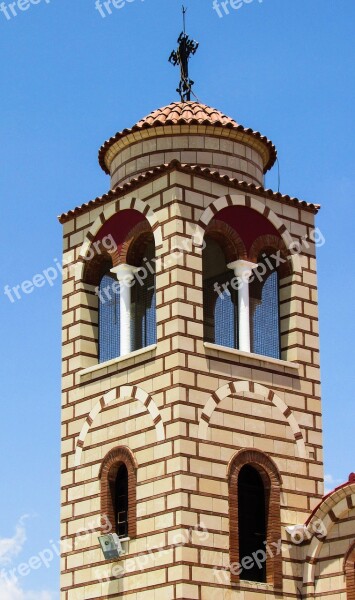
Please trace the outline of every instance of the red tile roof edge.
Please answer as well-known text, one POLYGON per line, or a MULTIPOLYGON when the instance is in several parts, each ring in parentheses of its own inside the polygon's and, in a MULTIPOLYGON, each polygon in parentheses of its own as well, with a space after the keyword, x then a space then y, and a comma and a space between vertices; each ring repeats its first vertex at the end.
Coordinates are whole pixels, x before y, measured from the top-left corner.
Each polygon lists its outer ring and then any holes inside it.
POLYGON ((269 189, 232 178, 227 175, 222 175, 218 171, 196 165, 182 164, 178 160, 174 160, 167 164, 163 164, 145 172, 130 180, 130 182, 109 191, 102 196, 94 199, 58 216, 59 221, 63 223, 69 220, 78 214, 94 208, 99 205, 109 202, 134 190, 166 173, 176 170, 181 172, 194 174, 202 177, 242 191, 252 193, 273 199, 293 206, 297 205, 317 215, 320 205, 311 203, 279 193, 269 189))
POLYGON ((269 160, 263 171, 268 171, 275 163, 277 156, 277 152, 275 146, 267 137, 256 131, 250 128, 246 128, 214 108, 195 102, 186 102, 188 103, 175 102, 165 107, 159 108, 148 115, 132 127, 117 133, 104 142, 99 151, 98 157, 100 166, 109 175, 109 171, 105 163, 105 156, 110 147, 118 141, 129 134, 149 128, 179 125, 205 125, 220 128, 227 128, 242 132, 257 139, 266 145, 269 151, 269 160), (175 114, 175 110, 178 113, 175 119, 169 117, 175 114))

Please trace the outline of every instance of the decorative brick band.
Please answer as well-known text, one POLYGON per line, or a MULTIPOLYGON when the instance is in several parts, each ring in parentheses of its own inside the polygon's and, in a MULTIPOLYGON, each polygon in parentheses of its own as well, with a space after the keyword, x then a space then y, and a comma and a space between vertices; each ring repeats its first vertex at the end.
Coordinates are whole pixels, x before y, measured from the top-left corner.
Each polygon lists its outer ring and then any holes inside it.
POLYGON ((201 415, 200 420, 198 434, 199 440, 207 439, 210 420, 217 406, 226 398, 233 394, 239 394, 246 393, 250 395, 254 395, 261 396, 265 401, 270 402, 280 411, 288 423, 292 431, 297 447, 299 456, 304 459, 308 458, 308 454, 303 435, 297 422, 291 410, 281 398, 273 391, 259 384, 247 381, 239 381, 226 384, 213 393, 206 403, 201 415))
POLYGON ((135 457, 129 448, 125 447, 118 447, 108 452, 101 465, 99 476, 101 483, 101 511, 103 531, 107 531, 107 524, 110 523, 113 528, 113 533, 115 529, 116 518, 114 504, 114 490, 117 474, 121 465, 125 465, 128 473, 128 536, 132 538, 136 537, 137 527, 136 489, 137 479, 136 473, 138 466, 135 457))
MULTIPOLYGON (((202 247, 206 229, 216 214, 225 208, 232 206, 248 206, 262 215, 278 230, 286 248, 289 248, 295 242, 285 225, 277 215, 269 208, 265 212, 265 205, 261 201, 254 197, 248 197, 243 194, 234 194, 221 197, 211 202, 209 206, 204 210, 196 227, 193 236, 194 245, 198 247, 202 247)), ((302 272, 301 263, 298 255, 294 253, 291 256, 292 272, 299 274, 302 272)))
POLYGON ((155 214, 148 203, 133 197, 125 197, 107 205, 97 218, 86 235, 85 239, 80 250, 78 261, 80 268, 76 269, 76 281, 80 281, 84 278, 85 258, 90 251, 93 240, 106 221, 110 219, 117 212, 128 209, 133 209, 141 213, 149 223, 153 233, 155 242, 156 249, 160 249, 163 244, 162 230, 159 222, 155 214))
POLYGON ((151 396, 141 388, 134 386, 125 386, 120 388, 112 390, 100 398, 96 403, 88 415, 82 428, 76 443, 76 448, 75 453, 74 464, 75 468, 80 466, 85 439, 96 418, 103 408, 107 406, 115 400, 120 398, 125 399, 131 398, 141 403, 149 414, 156 432, 157 442, 165 440, 165 427, 159 410, 155 402, 151 396))
MULTIPOLYGON (((281 476, 275 463, 265 453, 253 449, 243 449, 236 453, 228 465, 229 501, 230 545, 230 565, 240 563, 239 548, 239 528, 238 505, 238 488, 239 474, 243 466, 249 465, 257 470, 263 482, 266 500, 265 512, 267 528, 267 543, 269 548, 278 548, 281 537, 281 519, 280 512, 281 476)), ((282 589, 282 555, 280 551, 272 556, 268 555, 266 565, 266 572, 267 582, 278 589, 282 589)), ((231 569, 231 583, 239 583, 240 579, 231 569)))

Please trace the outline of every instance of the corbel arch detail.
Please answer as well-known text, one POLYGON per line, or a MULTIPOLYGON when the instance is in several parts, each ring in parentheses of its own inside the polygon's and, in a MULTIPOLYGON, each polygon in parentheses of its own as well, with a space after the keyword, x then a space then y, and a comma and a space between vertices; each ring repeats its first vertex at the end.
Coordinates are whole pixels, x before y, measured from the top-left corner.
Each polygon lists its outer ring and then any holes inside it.
POLYGON ((141 388, 136 386, 124 386, 120 388, 112 390, 104 395, 97 401, 87 417, 78 437, 76 443, 74 463, 74 467, 79 467, 81 463, 82 455, 86 437, 95 420, 102 409, 118 399, 132 399, 137 401, 144 406, 152 419, 152 423, 155 429, 157 442, 165 441, 165 430, 163 421, 159 410, 155 402, 151 396, 141 388))
POLYGON ((265 401, 271 402, 282 413, 289 425, 293 433, 297 447, 299 456, 306 459, 308 455, 303 435, 297 422, 291 410, 281 398, 273 391, 259 384, 248 381, 229 382, 221 387, 210 396, 202 412, 200 419, 198 433, 198 437, 202 440, 206 439, 211 418, 218 405, 226 398, 231 395, 246 393, 249 395, 257 395, 263 397, 265 401))

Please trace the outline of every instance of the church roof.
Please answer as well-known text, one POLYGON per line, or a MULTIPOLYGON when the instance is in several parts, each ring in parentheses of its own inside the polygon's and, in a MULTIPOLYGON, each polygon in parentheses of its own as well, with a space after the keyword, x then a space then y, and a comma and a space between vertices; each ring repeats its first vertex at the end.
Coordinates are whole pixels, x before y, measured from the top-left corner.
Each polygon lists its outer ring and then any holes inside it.
POLYGON ((267 189, 261 186, 231 178, 227 175, 221 174, 217 171, 195 165, 182 164, 175 160, 170 163, 155 167, 143 174, 138 175, 127 183, 110 190, 105 194, 64 213, 58 217, 60 222, 64 223, 76 216, 96 207, 132 192, 143 185, 160 177, 166 173, 174 170, 198 176, 244 192, 270 198, 281 203, 302 208, 316 214, 320 208, 319 204, 308 203, 305 201, 267 189))
MULTIPOLYGON (((355 473, 350 473, 348 481, 336 487, 331 491, 324 495, 320 502, 316 505, 306 522, 307 526, 319 510, 324 504, 325 509, 329 508, 329 503, 326 502, 332 496, 336 497, 336 493, 342 490, 345 490, 346 488, 355 484, 355 473)), ((349 508, 350 510, 350 505, 349 508)))
POLYGON ((105 172, 109 174, 109 171, 105 162, 105 157, 108 150, 117 142, 124 137, 130 134, 144 129, 176 125, 203 125, 234 130, 256 139, 266 145, 269 153, 269 160, 265 167, 265 172, 271 168, 276 160, 277 154, 276 149, 272 142, 266 137, 250 128, 245 128, 234 120, 216 109, 194 101, 187 102, 174 102, 166 106, 153 111, 129 129, 125 129, 117 133, 103 144, 99 151, 99 161, 100 165, 105 172))

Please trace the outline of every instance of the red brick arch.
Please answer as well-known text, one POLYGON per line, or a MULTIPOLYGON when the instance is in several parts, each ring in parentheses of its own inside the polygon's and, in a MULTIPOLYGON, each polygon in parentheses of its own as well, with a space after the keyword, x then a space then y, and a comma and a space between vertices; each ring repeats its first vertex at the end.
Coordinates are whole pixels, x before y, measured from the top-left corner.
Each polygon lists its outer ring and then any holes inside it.
POLYGON ((346 582, 347 600, 355 600, 355 541, 350 548, 345 558, 344 565, 344 569, 346 578, 346 582))
POLYGON ((104 250, 100 247, 93 257, 87 260, 84 271, 84 282, 96 286, 98 286, 102 277, 110 271, 110 269, 124 263, 134 266, 140 266, 147 245, 150 241, 154 241, 154 236, 153 231, 148 221, 144 220, 134 226, 129 232, 120 248, 117 247, 111 251, 104 250))
POLYGON ((246 249, 244 243, 238 233, 231 227, 223 221, 214 218, 207 227, 205 235, 217 242, 224 252, 227 263, 240 259, 247 259, 246 249))
MULTIPOLYGON (((137 511, 136 506, 137 502, 136 498, 137 470, 138 466, 135 457, 129 448, 122 446, 111 450, 104 458, 100 468, 99 477, 101 481, 101 515, 104 522, 108 520, 111 524, 114 532, 115 528, 115 523, 114 504, 112 496, 110 483, 115 481, 119 469, 122 464, 126 466, 128 473, 128 534, 130 538, 136 537, 137 529, 137 511)), ((107 529, 103 525, 103 529, 107 529)))
POLYGON ((84 270, 83 281, 88 284, 95 286, 99 285, 102 278, 105 274, 109 273, 110 269, 111 269, 118 264, 118 258, 117 251, 114 251, 112 254, 107 251, 100 254, 97 254, 90 260, 86 262, 84 270))
MULTIPOLYGON (((266 505, 267 541, 269 548, 276 549, 273 557, 267 556, 266 569, 267 583, 271 584, 278 589, 282 589, 282 554, 276 552, 281 536, 280 499, 282 479, 275 462, 263 452, 252 449, 243 449, 236 453, 230 462, 228 467, 229 501, 230 543, 230 565, 239 563, 239 533, 238 510, 238 484, 239 474, 243 466, 250 465, 258 471, 264 484, 266 499, 266 505)), ((240 577, 231 571, 231 583, 240 583, 240 577)))
POLYGON ((130 230, 122 246, 119 256, 119 264, 124 263, 136 266, 140 266, 147 244, 154 239, 153 231, 148 221, 145 220, 139 223, 130 230))
POLYGON ((249 251, 249 260, 257 264, 261 260, 261 256, 263 252, 266 254, 279 252, 282 258, 287 261, 279 265, 279 272, 281 277, 285 277, 292 274, 291 263, 285 243, 281 238, 275 235, 268 234, 262 235, 255 239, 249 251))

